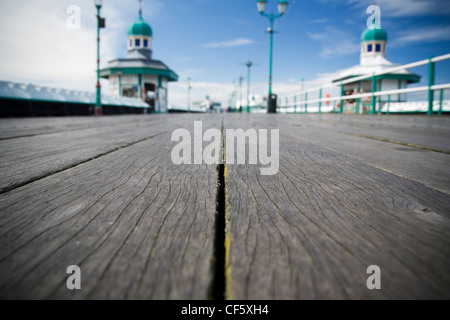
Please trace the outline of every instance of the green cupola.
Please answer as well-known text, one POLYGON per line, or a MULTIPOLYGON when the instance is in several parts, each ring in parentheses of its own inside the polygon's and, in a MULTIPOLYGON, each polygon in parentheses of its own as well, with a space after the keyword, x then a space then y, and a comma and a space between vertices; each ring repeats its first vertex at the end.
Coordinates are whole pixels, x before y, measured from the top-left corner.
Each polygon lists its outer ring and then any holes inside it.
POLYGON ((380 28, 379 29, 373 28, 375 29, 367 29, 362 33, 361 38, 361 42, 376 41, 380 41, 387 42, 388 38, 387 34, 385 30, 380 28))
POLYGON ((142 10, 140 10, 138 20, 131 25, 128 30, 128 36, 144 36, 151 37, 153 36, 152 31, 152 30, 149 24, 144 21, 142 17, 142 10))
POLYGON ((138 20, 131 25, 128 30, 128 49, 129 55, 136 56, 136 54, 143 56, 148 59, 151 59, 151 54, 152 52, 151 48, 152 42, 152 38, 153 34, 150 25, 143 20, 142 13, 142 6, 140 5, 139 11, 139 15, 138 20))

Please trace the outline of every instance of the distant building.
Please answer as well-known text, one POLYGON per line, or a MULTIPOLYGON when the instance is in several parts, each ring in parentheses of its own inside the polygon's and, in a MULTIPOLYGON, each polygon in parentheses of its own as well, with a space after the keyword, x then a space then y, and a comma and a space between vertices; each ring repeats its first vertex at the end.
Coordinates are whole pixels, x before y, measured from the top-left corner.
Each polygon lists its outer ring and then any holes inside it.
POLYGON ((142 17, 142 8, 139 8, 139 19, 129 27, 127 43, 128 53, 127 58, 117 59, 109 62, 106 68, 101 70, 101 77, 109 79, 110 96, 122 96, 138 98, 150 105, 150 110, 154 112, 168 112, 168 84, 169 82, 178 80, 178 75, 174 72, 162 62, 157 60, 152 60, 152 43, 153 33, 150 25, 145 22, 142 17))
POLYGON ((193 106, 192 109, 195 110, 200 110, 203 112, 221 112, 221 104, 220 102, 212 101, 209 96, 206 96, 205 99, 206 100, 193 102, 193 106))
MULTIPOLYGON (((373 28, 375 29, 367 29, 362 33, 361 40, 361 49, 360 64, 350 68, 341 71, 338 77, 332 81, 337 82, 364 75, 370 74, 392 68, 401 65, 392 63, 386 59, 388 36, 385 30, 373 28)), ((406 69, 392 73, 376 76, 376 91, 380 91, 402 89, 406 88, 409 84, 420 82, 421 77, 406 69)), ((369 98, 352 100, 344 100, 343 107, 343 112, 352 112, 365 113, 369 112, 372 104, 370 96, 369 98)), ((368 93, 372 91, 372 79, 368 79, 344 85, 344 95, 350 95, 358 93, 368 93)), ((406 102, 406 94, 398 94, 391 97, 391 102, 406 102)), ((377 108, 381 109, 383 105, 386 101, 381 97, 377 99, 377 108)))

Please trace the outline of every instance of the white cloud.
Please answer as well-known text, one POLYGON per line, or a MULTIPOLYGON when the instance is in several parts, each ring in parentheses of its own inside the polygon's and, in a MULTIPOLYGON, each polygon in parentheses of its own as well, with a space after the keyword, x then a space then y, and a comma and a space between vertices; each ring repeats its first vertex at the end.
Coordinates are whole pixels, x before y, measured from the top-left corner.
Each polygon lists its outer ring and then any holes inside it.
POLYGON ((311 39, 316 40, 323 40, 327 38, 327 34, 325 33, 317 33, 307 32, 307 34, 311 39))
POLYGON ((191 78, 200 76, 200 75, 204 74, 205 70, 200 68, 193 68, 189 69, 182 70, 178 73, 179 75, 179 81, 183 81, 181 80, 186 79, 189 77, 191 78))
POLYGON ((308 23, 316 24, 320 24, 327 23, 331 20, 324 18, 323 19, 319 19, 308 21, 308 23))
MULTIPOLYGON (((233 93, 237 88, 230 83, 224 83, 198 82, 192 81, 191 101, 204 101, 206 94, 210 96, 211 100, 216 101, 221 103, 223 107, 228 107, 233 93)), ((287 96, 291 99, 295 93, 301 101, 302 84, 301 80, 293 79, 289 79, 288 82, 273 82, 273 92, 283 99, 287 96)), ((184 81, 170 84, 170 97, 169 104, 176 107, 185 108, 187 105, 187 83, 184 81)), ((317 88, 331 83, 332 79, 336 78, 339 72, 333 73, 319 74, 316 79, 303 81, 303 89, 317 88)), ((251 82, 251 96, 254 96, 256 101, 262 103, 262 98, 267 96, 268 86, 266 81, 251 82)), ((327 88, 322 94, 328 93, 335 95, 339 93, 339 88, 327 88)), ((246 104, 246 85, 243 88, 242 106, 246 104)), ((309 98, 318 98, 318 91, 309 95, 309 98)))
MULTIPOLYGON (((274 83, 275 90, 278 95, 282 97, 297 95, 300 96, 302 93, 302 87, 304 90, 315 89, 331 84, 333 79, 336 79, 339 75, 341 71, 337 71, 332 73, 328 73, 318 74, 315 79, 308 80, 302 81, 298 79, 291 81, 295 79, 290 79, 288 83, 274 83)), ((318 98, 319 90, 318 90, 313 93, 309 93, 308 96, 310 98, 318 98)), ((339 90, 337 87, 335 88, 329 88, 325 90, 328 93, 335 92, 339 90)))
POLYGON ((245 19, 238 19, 237 18, 236 23, 240 25, 253 26, 253 25, 254 24, 249 21, 245 19))
POLYGON ((215 48, 234 47, 249 45, 255 43, 254 40, 246 38, 236 38, 238 39, 234 39, 227 41, 210 43, 202 45, 203 47, 208 48, 215 48))
MULTIPOLYGON (((90 91, 95 91, 96 71, 96 10, 91 0, 58 0, 24 0, 20 1, 2 0, 0 4, 0 32, 0 78, 4 80, 90 91), (75 3, 81 10, 81 30, 68 30, 66 23, 69 16, 66 11, 67 7, 75 3)), ((105 66, 106 62, 126 53, 126 34, 127 26, 134 21, 123 17, 128 16, 137 18, 138 5, 133 6, 118 0, 105 1, 101 13, 106 19, 106 29, 101 30, 101 65, 105 66)), ((149 18, 155 15, 161 7, 159 1, 151 0, 144 3, 144 15, 149 18), (147 6, 153 9, 145 11, 147 6)), ((102 81, 103 87, 107 93, 108 81, 102 81)))
MULTIPOLYGON (((383 15, 391 17, 407 17, 425 15, 446 15, 450 14, 450 1, 446 0, 378 0, 376 4, 380 6, 383 15)), ((364 0, 349 0, 345 1, 339 0, 315 0, 325 4, 344 4, 346 5, 351 4, 358 8, 366 8, 372 4, 372 1, 364 0)))
MULTIPOLYGON (((384 15, 394 17, 398 17, 417 16, 430 14, 431 15, 444 15, 450 13, 450 8, 448 0, 394 0, 396 1, 388 0, 378 0, 377 3, 380 7, 382 11, 382 16, 384 15)), ((361 5, 367 5, 367 1, 355 0, 350 1, 354 3, 358 3, 361 5)))
POLYGON ((430 27, 418 29, 414 29, 403 32, 399 34, 399 36, 392 41, 394 46, 410 45, 413 43, 429 43, 445 41, 450 41, 450 26, 441 27, 440 25, 435 27, 430 27))
POLYGON ((319 42, 322 48, 319 54, 322 58, 329 58, 340 57, 345 55, 352 54, 359 52, 360 48, 359 40, 351 36, 351 33, 343 31, 331 26, 326 26, 324 33, 307 33, 310 38, 319 42))

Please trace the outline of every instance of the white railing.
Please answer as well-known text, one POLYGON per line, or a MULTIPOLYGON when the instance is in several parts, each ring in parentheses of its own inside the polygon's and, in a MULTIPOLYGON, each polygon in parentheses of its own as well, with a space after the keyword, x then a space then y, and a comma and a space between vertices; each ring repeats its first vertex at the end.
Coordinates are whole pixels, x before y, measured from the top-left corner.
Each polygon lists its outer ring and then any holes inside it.
POLYGON ((343 113, 343 102, 347 100, 354 100, 367 98, 371 99, 371 108, 370 113, 377 114, 376 105, 377 102, 375 98, 383 96, 388 97, 388 102, 390 105, 390 97, 393 95, 422 92, 428 92, 428 108, 427 113, 431 115, 434 111, 434 95, 435 91, 440 91, 439 106, 439 114, 442 114, 443 98, 443 91, 450 89, 450 83, 445 84, 435 85, 435 63, 443 61, 450 60, 450 54, 440 56, 391 68, 381 71, 327 84, 322 86, 310 89, 280 98, 281 104, 278 105, 280 110, 294 110, 295 113, 298 108, 303 109, 306 114, 308 111, 308 105, 315 104, 319 104, 316 108, 320 114, 322 107, 329 109, 328 103, 333 102, 339 102, 339 108, 338 112, 343 113), (372 92, 364 93, 359 93, 347 96, 343 94, 344 85, 353 83, 364 80, 377 81, 379 76, 417 67, 424 65, 428 65, 428 85, 419 87, 392 90, 378 91, 373 90, 374 86, 372 84, 372 92), (322 93, 324 89, 332 88, 334 87, 341 87, 341 94, 333 97, 322 97, 322 93), (319 98, 309 99, 307 97, 309 93, 319 91, 319 98), (296 97, 304 98, 304 100, 298 103, 296 97), (283 104, 283 100, 289 101, 283 104), (328 106, 322 106, 324 102, 328 106))

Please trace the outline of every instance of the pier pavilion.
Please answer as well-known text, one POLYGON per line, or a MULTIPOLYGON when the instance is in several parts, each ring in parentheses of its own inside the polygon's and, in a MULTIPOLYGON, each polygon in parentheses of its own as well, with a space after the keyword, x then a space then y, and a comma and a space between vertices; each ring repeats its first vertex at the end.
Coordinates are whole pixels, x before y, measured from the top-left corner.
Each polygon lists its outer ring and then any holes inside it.
MULTIPOLYGON (((361 47, 360 64, 341 71, 338 76, 333 81, 334 83, 349 79, 376 72, 380 72, 400 65, 395 64, 387 60, 387 50, 388 36, 386 30, 379 28, 367 29, 361 34, 361 47)), ((421 76, 406 69, 392 73, 376 76, 374 84, 371 79, 366 79, 342 85, 341 90, 344 95, 352 95, 358 93, 370 93, 373 86, 375 91, 405 89, 410 84, 416 83, 420 82, 421 76)), ((348 113, 366 113, 370 111, 372 102, 370 97, 364 99, 346 100, 343 101, 343 112, 348 113)), ((398 94, 391 97, 391 102, 406 102, 406 94, 398 94)), ((376 100, 380 109, 385 102, 381 96, 380 97, 376 100)))
POLYGON ((178 81, 178 75, 161 61, 152 59, 152 47, 153 31, 149 24, 144 21, 142 11, 142 7, 140 7, 138 20, 129 26, 127 39, 128 57, 110 61, 106 67, 101 70, 101 76, 109 80, 109 92, 111 96, 121 96, 138 98, 149 104, 151 112, 159 112, 166 113, 168 110, 168 83, 174 81, 178 81))

